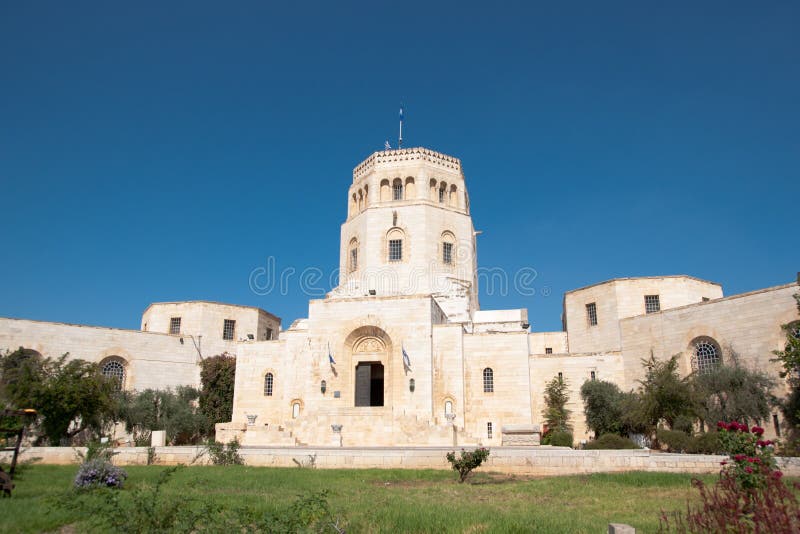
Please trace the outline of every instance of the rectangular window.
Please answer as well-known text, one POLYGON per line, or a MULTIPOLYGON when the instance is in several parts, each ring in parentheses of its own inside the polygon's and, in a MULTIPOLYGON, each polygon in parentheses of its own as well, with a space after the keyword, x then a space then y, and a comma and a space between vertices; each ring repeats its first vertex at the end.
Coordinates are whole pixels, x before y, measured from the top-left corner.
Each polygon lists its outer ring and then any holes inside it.
POLYGON ((777 414, 773 414, 772 419, 773 417, 773 423, 775 431, 775 433, 777 437, 781 437, 781 431, 780 426, 779 419, 777 414))
POLYGON ((558 372, 558 378, 561 382, 563 379, 563 374, 562 372, 558 372))
POLYGON ((265 332, 265 339, 268 340, 272 340, 273 338, 273 331, 271 328, 267 328, 265 332))
POLYGON ((553 352, 553 351, 552 347, 546 347, 545 350, 545 354, 552 354, 553 352))
POLYGON ((595 371, 591 371, 590 373, 590 377, 592 381, 596 380, 596 373, 595 371))
POLYGON ((586 305, 587 319, 589 326, 594 326, 598 325, 596 308, 596 303, 590 303, 586 305))
POLYGON ((350 252, 350 271, 356 271, 358 268, 358 250, 357 248, 353 248, 350 252))
POLYGON ((389 240, 389 261, 402 261, 402 240, 398 239, 399 240, 389 240))
POLYGON ((223 340, 234 340, 235 326, 236 321, 234 320, 225 319, 223 329, 223 340))
POLYGON ((180 334, 181 330, 181 317, 172 317, 170 320, 170 324, 169 333, 175 335, 180 334))
POLYGON ((439 203, 444 203, 445 201, 445 194, 446 192, 444 188, 440 188, 438 197, 439 203))
POLYGON ((488 439, 492 439, 493 431, 493 427, 492 422, 487 422, 487 437, 488 439))
POLYGON ((446 264, 452 264, 452 257, 453 243, 444 242, 443 245, 443 262, 446 264))
POLYGON ((660 300, 659 295, 645 295, 644 300, 645 298, 645 310, 647 314, 651 313, 660 312, 660 300))

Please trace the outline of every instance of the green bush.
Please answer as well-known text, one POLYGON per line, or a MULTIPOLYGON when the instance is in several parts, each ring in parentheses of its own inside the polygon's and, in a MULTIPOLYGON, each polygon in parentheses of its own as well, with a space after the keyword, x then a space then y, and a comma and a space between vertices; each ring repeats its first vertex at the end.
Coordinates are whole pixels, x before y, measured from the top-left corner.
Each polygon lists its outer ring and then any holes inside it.
POLYGON ((469 451, 461 450, 460 457, 456 457, 455 452, 450 452, 446 454, 446 458, 451 465, 453 470, 459 472, 459 482, 463 483, 472 470, 480 466, 488 457, 490 453, 489 449, 481 447, 473 451, 469 451))
POLYGON ((589 442, 583 448, 590 450, 615 449, 639 449, 639 446, 629 439, 615 434, 604 434, 597 439, 589 442))
POLYGON ((694 454, 719 454, 723 453, 722 445, 721 445, 718 432, 714 431, 709 431, 711 432, 702 433, 690 438, 686 448, 686 452, 694 454))
POLYGON ((659 428, 656 434, 658 442, 663 445, 667 446, 669 452, 675 452, 677 453, 686 451, 691 438, 689 435, 682 431, 678 430, 668 430, 659 428))
POLYGON ((551 431, 546 434, 541 442, 545 445, 568 447, 572 447, 574 442, 573 434, 568 432, 558 431, 551 431))
POLYGON ((206 449, 213 465, 221 465, 225 466, 232 465, 243 465, 244 461, 239 452, 240 445, 237 439, 233 438, 227 445, 217 442, 209 441, 206 446, 206 449))

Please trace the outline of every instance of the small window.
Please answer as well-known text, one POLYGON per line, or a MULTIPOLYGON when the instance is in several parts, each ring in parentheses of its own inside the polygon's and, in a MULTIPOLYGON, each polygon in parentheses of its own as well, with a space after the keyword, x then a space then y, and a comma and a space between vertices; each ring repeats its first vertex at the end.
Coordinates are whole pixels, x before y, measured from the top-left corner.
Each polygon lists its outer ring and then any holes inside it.
POLYGON ((294 419, 298 418, 298 417, 300 413, 300 403, 296 402, 295 401, 292 405, 292 416, 294 419))
POLYGON ((553 352, 553 351, 552 347, 546 347, 545 350, 545 354, 552 354, 553 352))
POLYGON ((781 437, 781 431, 780 426, 779 419, 777 414, 773 414, 772 417, 775 433, 777 437, 781 437))
POLYGON ((438 199, 439 203, 444 203, 445 201, 446 196, 446 192, 445 188, 440 188, 438 194, 438 199))
POLYGON ((265 340, 272 340, 273 338, 273 329, 271 328, 266 328, 265 335, 265 340))
POLYGON ((393 239, 389 241, 389 261, 402 261, 402 239, 393 239))
POLYGON ((397 201, 398 200, 403 200, 403 186, 401 181, 395 180, 392 188, 393 200, 397 201))
POLYGON ((273 390, 274 378, 272 373, 266 373, 264 381, 264 396, 273 396, 273 390))
POLYGON ((350 251, 350 272, 355 272, 358 268, 358 249, 353 247, 350 251))
POLYGON ((452 256, 453 244, 446 241, 443 245, 443 263, 448 264, 452 264, 452 260, 453 260, 452 256))
POLYGON ((483 387, 485 393, 489 393, 493 392, 493 370, 490 368, 485 368, 483 371, 483 387))
POLYGON ((493 426, 492 422, 487 422, 487 437, 488 439, 492 439, 493 435, 493 426))
POLYGON ((558 372, 558 377, 559 381, 563 381, 563 374, 562 372, 558 372))
POLYGON ((595 381, 596 379, 596 371, 591 371, 590 373, 590 377, 592 381, 595 381))
POLYGON ((448 400, 445 403, 445 415, 449 415, 453 413, 453 405, 452 401, 448 400))
POLYGON ((235 325, 236 321, 234 320, 225 319, 223 329, 223 340, 233 340, 235 332, 235 325))
POLYGON ((121 390, 123 385, 125 372, 122 363, 116 360, 111 360, 102 365, 101 370, 102 375, 115 381, 117 390, 121 390))
POLYGON ((170 320, 170 326, 169 333, 175 335, 180 334, 181 330, 181 317, 172 317, 170 320))
POLYGON ((586 305, 587 319, 589 326, 594 326, 598 325, 596 308, 596 303, 590 303, 586 305))
POLYGON ((646 314, 654 313, 660 311, 660 299, 659 295, 645 295, 644 300, 645 298, 645 308, 646 314))
POLYGON ((702 302, 707 302, 711 299, 707 297, 702 297, 702 302))

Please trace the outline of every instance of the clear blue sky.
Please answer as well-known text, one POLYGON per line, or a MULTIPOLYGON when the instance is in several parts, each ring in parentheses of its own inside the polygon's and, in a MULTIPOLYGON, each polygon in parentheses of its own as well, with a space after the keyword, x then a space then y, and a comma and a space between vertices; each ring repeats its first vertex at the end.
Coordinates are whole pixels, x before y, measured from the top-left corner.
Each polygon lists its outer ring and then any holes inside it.
POLYGON ((256 295, 249 290, 248 275, 273 255, 279 268, 316 266, 327 273, 338 266, 339 226, 346 216, 346 193, 353 166, 396 135, 398 102, 406 104, 405 145, 424 146, 462 158, 479 236, 479 264, 511 271, 527 266, 536 268, 538 295, 482 295, 482 308, 528 307, 533 330, 559 329, 562 292, 613 277, 685 273, 723 283, 726 295, 793 281, 800 266, 797 241, 800 165, 800 2, 548 2, 544 3, 332 2, 4 2, 0 5, 0 181, 2 204, 0 316, 138 328, 141 313, 151 301, 204 299, 260 306, 290 321, 307 315, 307 298, 294 282, 287 294, 256 295))

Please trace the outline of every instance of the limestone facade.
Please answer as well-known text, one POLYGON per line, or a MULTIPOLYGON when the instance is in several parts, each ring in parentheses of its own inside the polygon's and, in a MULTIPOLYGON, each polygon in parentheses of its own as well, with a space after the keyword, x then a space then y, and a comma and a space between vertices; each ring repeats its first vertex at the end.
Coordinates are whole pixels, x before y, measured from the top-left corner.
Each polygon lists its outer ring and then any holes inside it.
MULTIPOLYGON (((198 383, 198 360, 224 351, 238 356, 232 422, 217 425, 218 441, 238 437, 244 446, 427 446, 533 444, 540 438, 544 384, 560 374, 569 383, 576 442, 587 438, 579 390, 584 381, 603 378, 630 390, 642 376, 641 360, 652 354, 663 359, 679 353, 684 374, 737 357, 744 363, 778 373, 770 352, 783 347, 782 325, 799 319, 792 295, 798 291, 796 283, 724 298, 720 285, 688 276, 621 278, 566 292, 563 303, 563 330, 554 332, 532 332, 527 310, 481 310, 478 299, 477 251, 465 178, 459 159, 422 148, 376 152, 356 167, 347 194, 347 215, 340 232, 340 284, 323 298, 309 301, 308 315, 281 331, 279 317, 256 308, 198 301, 152 304, 142 315, 141 332, 0 318, 0 348, 25 347, 49 356, 65 353, 97 362, 121 361, 125 368, 124 387, 136 389, 198 383)), ((767 435, 776 436, 781 420, 767 421, 767 435)))

